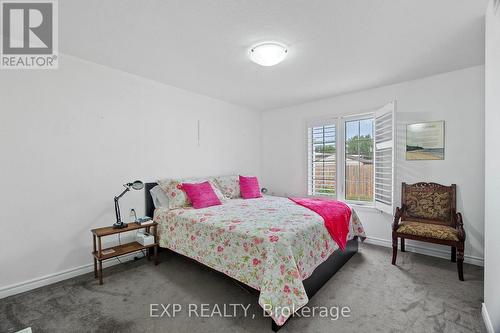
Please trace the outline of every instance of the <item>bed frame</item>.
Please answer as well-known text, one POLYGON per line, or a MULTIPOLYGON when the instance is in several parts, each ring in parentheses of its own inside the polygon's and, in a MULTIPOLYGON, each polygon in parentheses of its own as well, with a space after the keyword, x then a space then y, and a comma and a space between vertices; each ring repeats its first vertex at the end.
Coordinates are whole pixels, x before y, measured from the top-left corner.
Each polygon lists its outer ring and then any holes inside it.
MULTIPOLYGON (((344 251, 338 249, 325 261, 316 268, 311 276, 303 281, 304 287, 308 297, 310 300, 321 288, 352 256, 358 252, 358 237, 354 237, 352 240, 348 241, 344 251)), ((158 183, 145 183, 145 215, 148 216, 153 217, 154 211, 154 206, 150 191, 158 183)), ((244 288, 253 294, 259 295, 259 291, 236 280, 224 274, 218 273, 222 276, 231 279, 244 288)), ((282 326, 278 326, 271 318, 272 326, 272 331, 277 332, 282 326)), ((198 262, 188 257, 182 256, 199 264, 198 262)), ((180 255, 170 250, 168 251, 180 255)), ((289 321, 288 319, 285 324, 289 321)))

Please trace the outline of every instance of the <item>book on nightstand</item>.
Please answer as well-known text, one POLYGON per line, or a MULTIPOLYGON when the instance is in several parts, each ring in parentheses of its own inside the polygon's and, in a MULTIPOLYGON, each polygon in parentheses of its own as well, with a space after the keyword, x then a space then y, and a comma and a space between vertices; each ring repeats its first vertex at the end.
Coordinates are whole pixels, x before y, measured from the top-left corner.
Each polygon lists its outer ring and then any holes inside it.
POLYGON ((154 222, 151 217, 145 216, 146 217, 141 217, 137 218, 137 219, 136 223, 142 226, 146 226, 152 224, 154 222))

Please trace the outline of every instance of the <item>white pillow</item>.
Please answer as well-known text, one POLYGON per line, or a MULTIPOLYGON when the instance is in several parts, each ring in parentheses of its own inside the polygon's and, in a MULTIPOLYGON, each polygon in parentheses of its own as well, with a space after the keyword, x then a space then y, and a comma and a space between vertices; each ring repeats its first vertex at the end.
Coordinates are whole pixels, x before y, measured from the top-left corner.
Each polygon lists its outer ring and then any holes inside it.
POLYGON ((155 208, 159 208, 161 207, 168 208, 168 197, 159 185, 155 185, 150 191, 155 208))
POLYGON ((240 185, 239 180, 239 176, 237 175, 229 175, 227 176, 222 176, 214 177, 215 180, 219 188, 222 192, 224 196, 230 199, 241 198, 240 185))

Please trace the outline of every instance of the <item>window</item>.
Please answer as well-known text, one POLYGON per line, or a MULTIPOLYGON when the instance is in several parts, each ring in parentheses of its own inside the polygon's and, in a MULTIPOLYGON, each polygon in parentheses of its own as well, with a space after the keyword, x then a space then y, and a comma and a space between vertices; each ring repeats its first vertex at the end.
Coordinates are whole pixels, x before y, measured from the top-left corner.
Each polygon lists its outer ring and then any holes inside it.
POLYGON ((308 180, 308 195, 325 195, 335 197, 337 193, 336 186, 336 128, 335 124, 321 126, 309 127, 308 132, 308 153, 309 157, 308 162, 308 171, 309 175, 308 180))
POLYGON ((373 118, 366 119, 345 121, 345 146, 344 153, 345 195, 345 199, 349 201, 368 202, 373 202, 373 181, 374 177, 373 160, 373 118))
POLYGON ((360 116, 352 116, 339 118, 327 121, 313 123, 308 125, 308 194, 314 196, 329 196, 353 203, 364 204, 371 204, 382 211, 392 214, 394 175, 394 125, 395 103, 394 101, 371 113, 360 116))

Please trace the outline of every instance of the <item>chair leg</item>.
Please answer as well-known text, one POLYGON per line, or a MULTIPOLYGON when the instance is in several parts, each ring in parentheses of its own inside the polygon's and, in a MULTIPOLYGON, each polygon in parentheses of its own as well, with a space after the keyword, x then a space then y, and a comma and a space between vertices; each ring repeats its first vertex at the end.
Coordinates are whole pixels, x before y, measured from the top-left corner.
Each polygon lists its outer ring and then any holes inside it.
POLYGON ((456 262, 456 247, 452 246, 451 249, 451 262, 456 262))
POLYGON ((394 265, 396 264, 397 252, 398 242, 397 237, 394 232, 393 235, 393 240, 392 242, 393 250, 392 265, 394 265))
POLYGON ((462 242, 457 249, 457 266, 459 278, 460 281, 464 281, 463 270, 464 252, 464 245, 462 242))
POLYGON ((401 251, 404 252, 405 252, 405 239, 403 238, 401 238, 401 251))

